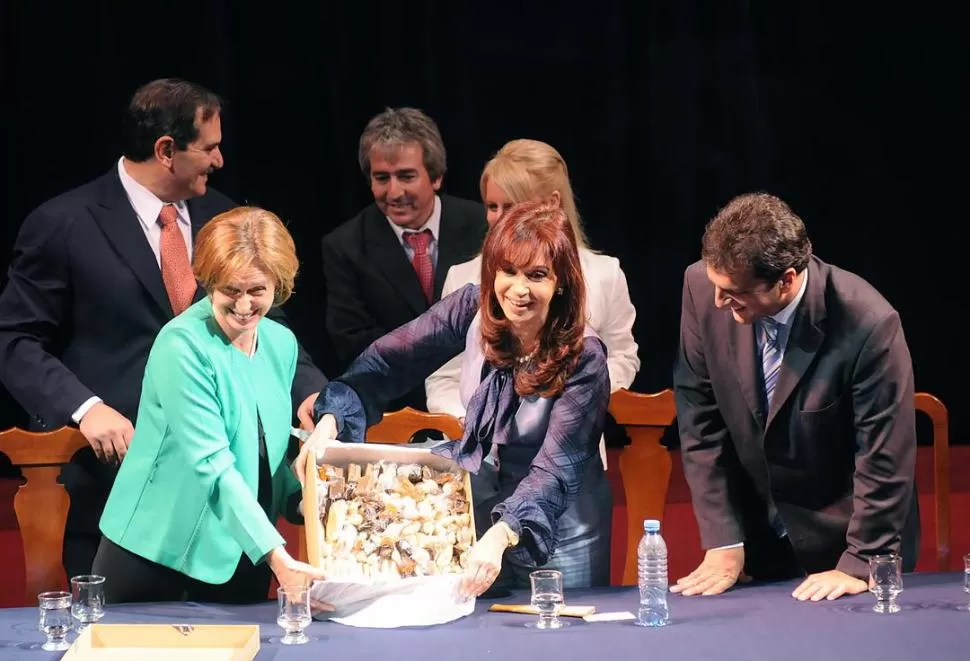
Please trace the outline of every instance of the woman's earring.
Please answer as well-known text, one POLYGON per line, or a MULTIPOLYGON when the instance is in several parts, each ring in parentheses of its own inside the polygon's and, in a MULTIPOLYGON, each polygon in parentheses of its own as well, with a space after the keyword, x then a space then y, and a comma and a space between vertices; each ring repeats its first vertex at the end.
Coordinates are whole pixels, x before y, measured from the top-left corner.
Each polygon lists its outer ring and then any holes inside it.
POLYGON ((556 294, 558 295, 562 295, 564 290, 563 289, 562 287, 561 287, 556 290, 556 294))

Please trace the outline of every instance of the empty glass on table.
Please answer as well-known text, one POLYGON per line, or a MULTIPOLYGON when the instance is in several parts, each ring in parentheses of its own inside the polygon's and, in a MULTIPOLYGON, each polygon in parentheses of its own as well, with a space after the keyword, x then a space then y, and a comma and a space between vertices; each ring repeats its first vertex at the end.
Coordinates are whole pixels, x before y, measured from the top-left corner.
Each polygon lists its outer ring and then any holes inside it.
POLYGON ((89 624, 96 623, 104 616, 104 587, 105 577, 97 575, 80 575, 71 578, 71 613, 78 622, 77 631, 81 633, 89 624))
MULTIPOLYGON (((963 574, 963 590, 967 595, 968 600, 970 600, 970 554, 968 554, 963 556, 964 571, 963 574)), ((958 610, 970 612, 970 601, 967 603, 957 607, 958 610)))
POLYGON ((873 607, 873 612, 889 614, 900 612, 900 607, 896 601, 898 595, 902 593, 903 587, 901 564, 901 556, 895 554, 873 555, 869 560, 870 590, 877 599, 876 603, 873 607))
POLYGON ((291 645, 308 643, 309 639, 303 632, 311 622, 310 597, 310 589, 306 586, 292 586, 282 587, 278 588, 278 598, 279 610, 277 622, 286 634, 280 639, 281 644, 291 645))

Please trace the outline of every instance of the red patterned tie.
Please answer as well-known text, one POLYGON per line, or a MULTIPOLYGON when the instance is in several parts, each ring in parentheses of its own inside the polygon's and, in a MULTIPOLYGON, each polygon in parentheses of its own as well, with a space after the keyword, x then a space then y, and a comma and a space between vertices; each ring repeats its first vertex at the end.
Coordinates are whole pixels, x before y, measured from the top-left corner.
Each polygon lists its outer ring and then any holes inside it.
POLYGON ((161 228, 160 250, 162 279, 174 313, 178 315, 190 305, 197 289, 197 284, 190 263, 186 244, 177 222, 177 211, 173 204, 164 205, 159 215, 159 221, 161 228))
POLYGON ((416 273, 428 303, 432 303, 434 286, 434 275, 431 257, 428 251, 432 235, 430 230, 426 229, 419 232, 407 232, 403 235, 405 240, 412 249, 413 255, 411 262, 416 273))

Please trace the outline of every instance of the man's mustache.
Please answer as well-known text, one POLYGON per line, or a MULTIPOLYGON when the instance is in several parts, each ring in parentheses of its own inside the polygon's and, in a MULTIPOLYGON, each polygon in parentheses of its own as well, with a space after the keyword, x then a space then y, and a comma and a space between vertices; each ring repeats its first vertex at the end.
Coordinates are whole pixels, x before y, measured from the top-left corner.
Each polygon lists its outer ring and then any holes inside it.
POLYGON ((381 198, 382 203, 395 206, 408 206, 412 207, 416 206, 416 198, 409 195, 404 195, 390 200, 386 195, 381 198))

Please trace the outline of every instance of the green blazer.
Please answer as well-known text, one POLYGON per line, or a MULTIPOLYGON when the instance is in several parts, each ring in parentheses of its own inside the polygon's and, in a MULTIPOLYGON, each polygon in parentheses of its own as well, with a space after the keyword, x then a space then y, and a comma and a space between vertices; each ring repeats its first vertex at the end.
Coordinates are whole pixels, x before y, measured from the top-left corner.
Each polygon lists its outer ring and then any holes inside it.
POLYGON ((285 460, 291 424, 291 389, 297 361, 297 342, 289 329, 265 317, 258 322, 256 350, 252 359, 231 345, 216 323, 209 298, 201 300, 165 325, 155 340, 146 367, 135 432, 100 521, 101 532, 114 543, 138 555, 212 585, 228 582, 244 552, 255 564, 284 541, 274 526, 277 513, 300 486, 285 460), (257 410, 263 425, 273 486, 273 519, 269 520, 257 501, 258 475, 257 410))

